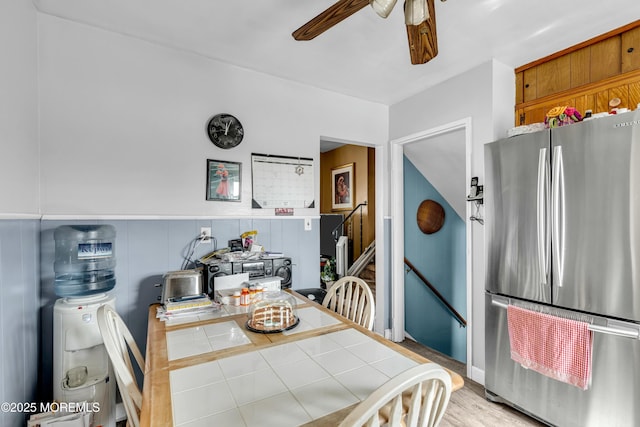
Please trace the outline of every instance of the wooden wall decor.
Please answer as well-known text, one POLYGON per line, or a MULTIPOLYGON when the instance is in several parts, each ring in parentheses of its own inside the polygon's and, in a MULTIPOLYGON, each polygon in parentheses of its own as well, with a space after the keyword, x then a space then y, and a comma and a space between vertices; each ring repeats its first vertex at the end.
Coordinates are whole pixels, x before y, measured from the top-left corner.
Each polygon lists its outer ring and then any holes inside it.
POLYGON ((420 230, 426 234, 431 234, 440 230, 444 224, 445 212, 442 206, 436 201, 430 199, 422 201, 417 211, 417 223, 420 230))

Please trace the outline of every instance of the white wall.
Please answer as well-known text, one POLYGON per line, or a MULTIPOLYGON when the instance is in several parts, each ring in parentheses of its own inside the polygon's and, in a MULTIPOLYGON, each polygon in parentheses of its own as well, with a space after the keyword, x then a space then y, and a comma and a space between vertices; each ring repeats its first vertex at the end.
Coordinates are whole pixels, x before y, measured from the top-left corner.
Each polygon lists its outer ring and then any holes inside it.
MULTIPOLYGON (((251 152, 315 158, 317 183, 319 178, 319 139, 324 136, 382 146, 387 140, 388 107, 268 76, 181 51, 42 14, 39 19, 42 191, 42 214, 48 215, 149 215, 204 216, 273 215, 273 210, 251 210, 251 152), (205 201, 206 158, 242 162, 242 203, 205 201), (205 127, 210 117, 223 111, 236 115, 245 127, 245 138, 238 147, 228 150, 216 148, 206 136, 205 127)), ((316 209, 295 210, 296 215, 319 214, 319 187, 316 183, 316 209)))
MULTIPOLYGON (((483 145, 504 136, 507 128, 513 123, 513 105, 515 97, 515 86, 513 69, 495 61, 490 61, 470 70, 439 85, 398 103, 390 107, 390 140, 395 140, 469 117, 472 117, 472 135, 471 176, 478 176, 481 186, 484 181, 483 145)), ((468 333, 472 333, 472 370, 479 373, 474 379, 482 381, 484 367, 484 231, 481 225, 467 220, 467 226, 472 228, 472 316, 469 320, 468 333)), ((459 194, 464 198, 467 194, 459 194)))
MULTIPOLYGON (((0 51, 2 55, 0 70, 0 347, 0 402, 15 404, 36 402, 38 397, 39 308, 40 304, 39 287, 38 251, 39 235, 39 188, 37 84, 37 15, 32 2, 21 0, 2 0, 0 4, 0 51)), ((28 414, 24 412, 3 410, 0 414, 0 426, 25 425, 28 414)))
POLYGON ((2 55, 0 73, 0 216, 33 215, 39 213, 39 172, 37 131, 38 127, 37 104, 37 16, 32 2, 21 0, 3 0, 0 4, 0 51, 2 55))

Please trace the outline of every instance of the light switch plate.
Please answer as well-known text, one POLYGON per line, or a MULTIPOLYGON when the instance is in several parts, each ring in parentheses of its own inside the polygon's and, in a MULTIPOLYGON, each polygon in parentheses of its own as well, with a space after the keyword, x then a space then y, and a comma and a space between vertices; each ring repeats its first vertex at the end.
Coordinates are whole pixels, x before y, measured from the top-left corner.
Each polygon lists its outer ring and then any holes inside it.
POLYGON ((312 225, 311 218, 307 217, 304 220, 304 227, 305 231, 311 231, 312 229, 312 225))

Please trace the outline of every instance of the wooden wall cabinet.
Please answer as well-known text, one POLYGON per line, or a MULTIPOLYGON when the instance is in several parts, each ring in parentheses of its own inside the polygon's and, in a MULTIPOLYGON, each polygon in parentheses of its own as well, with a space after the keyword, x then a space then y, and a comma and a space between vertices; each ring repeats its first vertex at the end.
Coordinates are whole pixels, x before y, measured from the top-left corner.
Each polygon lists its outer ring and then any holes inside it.
POLYGON ((622 53, 621 70, 624 73, 639 69, 640 69, 640 26, 622 33, 621 38, 621 49, 622 53))
POLYGON ((617 35, 593 44, 590 48, 591 53, 590 68, 590 83, 597 82, 610 77, 620 74, 621 66, 621 36, 617 35))
POLYGON ((610 99, 617 97, 622 101, 620 107, 635 109, 640 101, 640 20, 620 28, 523 66, 515 70, 516 93, 515 106, 515 126, 543 122, 547 111, 556 106, 562 105, 573 106, 582 114, 589 108, 594 113, 608 111, 610 99))

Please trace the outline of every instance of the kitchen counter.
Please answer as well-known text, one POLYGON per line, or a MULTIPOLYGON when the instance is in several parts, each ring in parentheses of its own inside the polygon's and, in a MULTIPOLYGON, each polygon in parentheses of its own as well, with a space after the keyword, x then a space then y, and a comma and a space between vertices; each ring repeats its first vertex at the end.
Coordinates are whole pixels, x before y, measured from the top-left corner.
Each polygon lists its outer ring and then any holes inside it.
MULTIPOLYGON (((167 324, 156 318, 156 305, 150 305, 141 426, 197 426, 216 425, 259 426, 334 425, 354 406, 391 377, 406 369, 428 360, 294 293, 297 299, 300 324, 291 330, 273 334, 253 333, 246 328, 247 310, 233 308, 190 322, 167 324)), ((454 392, 463 386, 463 378, 450 371, 454 392)))

